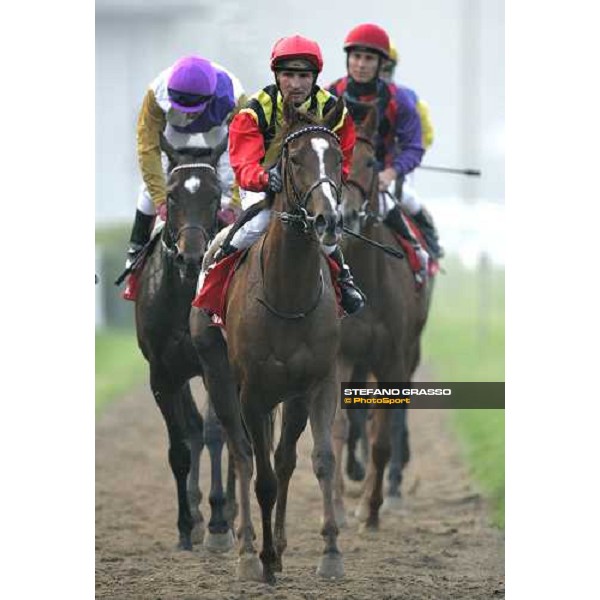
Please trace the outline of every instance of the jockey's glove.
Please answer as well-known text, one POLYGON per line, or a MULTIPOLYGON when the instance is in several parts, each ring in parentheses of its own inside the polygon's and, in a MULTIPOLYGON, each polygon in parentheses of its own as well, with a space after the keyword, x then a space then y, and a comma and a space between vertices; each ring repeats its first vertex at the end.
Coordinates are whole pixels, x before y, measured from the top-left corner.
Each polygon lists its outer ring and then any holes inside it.
POLYGON ((277 193, 281 192, 283 188, 283 183, 282 178, 277 165, 276 165, 267 171, 268 177, 267 188, 270 192, 277 193))

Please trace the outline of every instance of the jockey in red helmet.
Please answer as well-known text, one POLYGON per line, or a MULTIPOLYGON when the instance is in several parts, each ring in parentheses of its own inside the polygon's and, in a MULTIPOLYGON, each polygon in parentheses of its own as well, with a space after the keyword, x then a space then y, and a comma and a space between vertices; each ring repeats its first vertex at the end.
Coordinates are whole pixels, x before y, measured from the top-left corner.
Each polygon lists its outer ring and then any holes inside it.
MULTIPOLYGON (((240 188, 242 208, 247 209, 264 198, 266 192, 276 193, 282 190, 282 178, 276 167, 266 170, 264 165, 273 164, 276 158, 270 144, 283 123, 283 98, 291 98, 296 106, 300 107, 317 116, 321 117, 335 105, 337 99, 332 94, 318 86, 316 82, 324 64, 319 46, 316 42, 299 35, 279 39, 272 48, 270 66, 275 76, 275 83, 267 86, 251 96, 245 106, 232 120, 229 130, 229 147, 231 164, 240 188)), ((253 244, 266 230, 270 217, 270 209, 263 209, 251 218, 243 219, 234 226, 234 234, 228 243, 218 251, 217 259, 253 244)), ((324 249, 341 268, 339 280, 342 296, 342 306, 348 314, 356 312, 364 306, 364 296, 354 283, 339 247, 324 249)), ((342 176, 344 180, 348 178, 355 139, 354 125, 349 112, 345 109, 334 130, 339 137, 343 155, 342 176)))
POLYGON ((408 93, 392 83, 385 82, 380 76, 381 69, 390 56, 390 40, 385 30, 374 24, 369 23, 356 26, 346 36, 343 47, 347 55, 347 75, 337 80, 328 87, 329 91, 345 98, 349 109, 358 122, 360 116, 353 109, 357 102, 376 102, 378 117, 378 129, 375 141, 377 158, 379 169, 380 209, 389 227, 412 242, 420 258, 422 266, 421 278, 425 276, 428 259, 427 254, 410 232, 403 218, 395 197, 397 179, 399 183, 420 164, 424 151, 422 140, 421 122, 414 102, 408 93))
MULTIPOLYGON (((444 253, 439 245, 438 238, 429 212, 422 206, 416 191, 414 171, 406 175, 401 187, 397 192, 401 192, 401 201, 403 206, 409 213, 421 229, 429 247, 437 258, 444 253)), ((434 139, 434 129, 428 104, 412 89, 404 85, 396 84, 396 86, 406 92, 414 103, 421 122, 422 136, 422 141, 425 152, 431 147, 434 139)), ((388 83, 394 83, 394 73, 399 60, 398 50, 391 39, 389 59, 383 63, 379 76, 388 83)), ((395 194, 400 197, 399 193, 395 194)))
MULTIPOLYGON (((168 141, 178 149, 192 144, 191 138, 195 135, 194 146, 203 143, 208 147, 216 147, 227 134, 227 118, 243 95, 242 85, 236 77, 221 66, 198 56, 185 56, 159 74, 151 83, 143 100, 137 123, 137 149, 139 165, 143 181, 138 197, 136 214, 127 255, 126 268, 130 266, 150 237, 150 229, 156 213, 165 218, 167 197, 165 175, 168 162, 160 147, 160 134, 164 133, 168 141)), ((234 178, 227 151, 221 155, 218 167, 224 202, 229 202, 234 178)))

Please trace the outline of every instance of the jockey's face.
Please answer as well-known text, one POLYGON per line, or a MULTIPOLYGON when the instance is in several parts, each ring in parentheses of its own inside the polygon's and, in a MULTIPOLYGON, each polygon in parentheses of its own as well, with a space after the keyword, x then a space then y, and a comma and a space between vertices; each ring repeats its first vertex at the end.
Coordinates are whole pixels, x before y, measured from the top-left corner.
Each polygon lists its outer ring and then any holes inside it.
POLYGON ((350 77, 359 83, 366 83, 372 81, 377 75, 379 63, 379 56, 375 53, 357 50, 353 50, 349 52, 348 61, 348 69, 350 77))
POLYGON ((289 96, 295 105, 300 105, 308 98, 311 92, 314 80, 314 74, 309 71, 287 71, 283 70, 278 72, 277 79, 282 96, 286 98, 289 96))

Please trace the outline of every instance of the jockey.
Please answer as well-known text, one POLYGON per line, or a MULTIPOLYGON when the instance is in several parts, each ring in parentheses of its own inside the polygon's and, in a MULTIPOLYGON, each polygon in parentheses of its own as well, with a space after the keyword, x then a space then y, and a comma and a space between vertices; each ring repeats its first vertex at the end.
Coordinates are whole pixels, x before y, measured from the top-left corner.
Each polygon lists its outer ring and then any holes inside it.
POLYGON ((350 31, 344 40, 344 50, 347 55, 347 76, 340 78, 328 87, 329 91, 346 99, 350 111, 358 115, 353 109, 357 102, 376 102, 378 110, 378 131, 375 142, 379 169, 380 210, 384 217, 384 222, 394 231, 411 242, 421 261, 422 268, 420 278, 424 277, 427 267, 428 255, 406 225, 395 197, 396 179, 401 180, 420 164, 423 154, 421 123, 414 102, 407 92, 380 78, 379 74, 385 61, 389 59, 390 44, 388 34, 379 26, 372 24, 361 24, 350 31))
MULTIPOLYGON (((401 198, 402 203, 420 226, 428 245, 436 257, 441 257, 444 253, 438 242, 438 237, 429 212, 422 206, 417 196, 414 179, 414 170, 406 176, 402 185, 396 191, 396 196, 401 198)), ((395 84, 410 96, 415 105, 420 118, 422 133, 422 143, 426 152, 431 146, 434 139, 434 129, 428 104, 417 95, 415 91, 403 85, 395 84)), ((380 78, 389 83, 393 83, 394 73, 399 60, 398 52, 394 42, 390 39, 390 47, 389 60, 385 61, 381 69, 380 78)))
MULTIPOLYGON (((252 95, 244 107, 232 120, 229 130, 229 143, 231 164, 240 188, 240 197, 244 211, 266 197, 266 192, 275 193, 282 191, 282 178, 276 166, 266 171, 263 164, 272 164, 276 157, 270 147, 271 141, 283 124, 283 98, 291 97, 295 105, 321 117, 335 104, 336 98, 315 83, 323 65, 322 55, 317 43, 298 35, 277 40, 272 50, 270 65, 275 77, 275 82, 252 95)), ((240 222, 233 226, 234 236, 217 252, 216 260, 253 244, 268 227, 271 210, 263 209, 244 223, 240 222)), ((342 306, 349 315, 364 307, 364 295, 355 285, 348 266, 344 262, 341 250, 337 245, 323 249, 340 267, 339 283, 342 297, 342 306)), ((343 155, 342 176, 344 181, 349 174, 355 139, 354 123, 345 108, 344 113, 334 130, 339 137, 343 155)))
MULTIPOLYGON (((225 69, 217 64, 196 56, 185 56, 160 73, 150 85, 144 98, 137 122, 137 154, 143 181, 138 197, 136 214, 127 254, 126 269, 130 266, 149 239, 155 213, 166 221, 166 203, 167 197, 165 176, 168 168, 168 159, 160 150, 160 134, 164 133, 165 137, 176 149, 189 146, 215 148, 227 134, 227 119, 244 94, 240 81, 225 69)), ((229 161, 229 155, 226 149, 221 156, 217 167, 222 193, 222 205, 229 205, 233 181, 233 174, 229 161)))

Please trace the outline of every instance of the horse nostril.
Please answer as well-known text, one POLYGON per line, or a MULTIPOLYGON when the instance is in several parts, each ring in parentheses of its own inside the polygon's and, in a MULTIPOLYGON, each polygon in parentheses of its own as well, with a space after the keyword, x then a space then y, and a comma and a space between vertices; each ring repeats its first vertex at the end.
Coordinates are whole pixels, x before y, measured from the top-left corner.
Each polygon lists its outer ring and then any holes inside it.
POLYGON ((320 236, 324 234, 327 225, 325 217, 322 215, 318 215, 315 220, 315 229, 316 233, 320 236))

